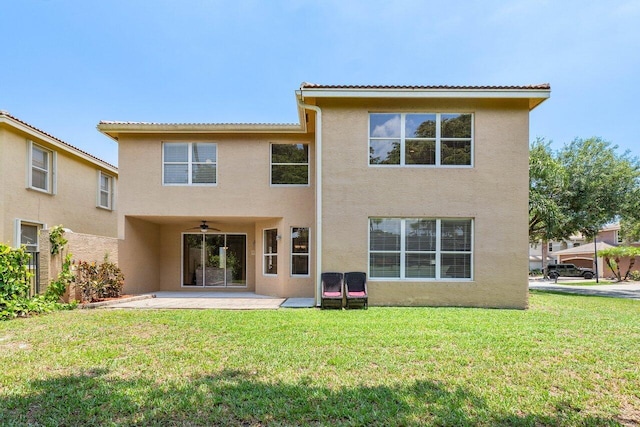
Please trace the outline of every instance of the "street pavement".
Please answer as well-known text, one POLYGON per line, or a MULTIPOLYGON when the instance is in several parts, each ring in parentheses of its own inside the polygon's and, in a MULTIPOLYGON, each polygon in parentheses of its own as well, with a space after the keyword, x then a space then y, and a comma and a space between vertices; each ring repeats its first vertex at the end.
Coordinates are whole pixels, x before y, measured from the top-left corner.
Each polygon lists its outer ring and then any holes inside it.
POLYGON ((640 282, 630 282, 600 285, 582 286, 578 285, 581 280, 564 280, 560 278, 556 284, 554 280, 532 279, 529 280, 529 289, 534 290, 549 291, 582 295, 623 298, 640 300, 640 282))

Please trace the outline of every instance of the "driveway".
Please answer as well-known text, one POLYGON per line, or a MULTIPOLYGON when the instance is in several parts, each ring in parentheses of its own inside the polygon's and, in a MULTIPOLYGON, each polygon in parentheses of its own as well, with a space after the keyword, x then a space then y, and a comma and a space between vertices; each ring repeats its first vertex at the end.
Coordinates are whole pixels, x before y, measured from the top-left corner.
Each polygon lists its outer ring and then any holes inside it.
POLYGON ((582 286, 574 285, 580 281, 571 280, 563 281, 561 278, 556 285, 555 281, 536 279, 529 279, 529 289, 534 290, 549 291, 582 295, 623 298, 640 300, 640 282, 636 282, 616 284, 604 285, 582 286))

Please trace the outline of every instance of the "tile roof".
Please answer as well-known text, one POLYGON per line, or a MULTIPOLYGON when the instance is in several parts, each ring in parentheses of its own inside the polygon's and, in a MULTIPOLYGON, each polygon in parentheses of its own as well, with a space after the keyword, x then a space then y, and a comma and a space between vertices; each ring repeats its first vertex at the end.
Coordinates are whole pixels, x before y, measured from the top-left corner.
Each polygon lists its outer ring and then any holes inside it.
POLYGON ((117 167, 87 152, 56 137, 16 117, 12 115, 8 112, 4 110, 0 110, 0 119, 4 117, 9 119, 22 125, 37 133, 41 134, 47 137, 52 139, 66 147, 68 147, 72 151, 76 151, 87 157, 97 162, 102 163, 116 170, 117 170, 117 167))
MULTIPOLYGON (((575 255, 585 254, 593 257, 594 251, 594 247, 593 243, 588 243, 580 246, 569 248, 562 250, 553 252, 552 255, 566 255, 570 254, 575 255)), ((596 244, 598 251, 610 248, 615 246, 609 244, 605 242, 598 241, 596 244)))
POLYGON ((476 86, 470 85, 327 85, 303 82, 299 88, 303 89, 387 89, 393 90, 400 89, 408 89, 427 90, 431 89, 442 90, 546 90, 550 89, 550 84, 546 83, 533 85, 522 85, 524 86, 514 85, 499 86, 485 85, 476 86))

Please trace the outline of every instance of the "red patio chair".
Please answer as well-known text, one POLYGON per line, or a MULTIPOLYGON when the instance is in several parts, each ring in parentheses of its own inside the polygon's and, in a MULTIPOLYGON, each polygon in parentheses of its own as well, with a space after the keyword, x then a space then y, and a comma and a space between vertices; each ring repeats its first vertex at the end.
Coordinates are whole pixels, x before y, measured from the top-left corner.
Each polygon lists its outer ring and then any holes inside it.
POLYGON ((321 303, 321 308, 333 307, 342 308, 343 302, 343 273, 331 272, 321 273, 322 288, 321 303))
POLYGON ((367 286, 366 273, 362 272, 349 272, 344 275, 346 302, 346 308, 350 308, 353 306, 360 306, 366 310, 368 307, 368 299, 367 286))

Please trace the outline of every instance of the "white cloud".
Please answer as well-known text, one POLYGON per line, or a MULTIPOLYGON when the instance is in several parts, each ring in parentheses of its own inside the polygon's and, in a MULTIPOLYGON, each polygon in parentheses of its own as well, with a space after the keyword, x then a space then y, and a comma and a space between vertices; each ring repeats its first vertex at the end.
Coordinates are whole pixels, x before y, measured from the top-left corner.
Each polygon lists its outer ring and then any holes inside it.
POLYGON ((372 132, 372 137, 385 138, 398 138, 400 135, 400 115, 394 115, 393 117, 382 124, 375 126, 372 132))

